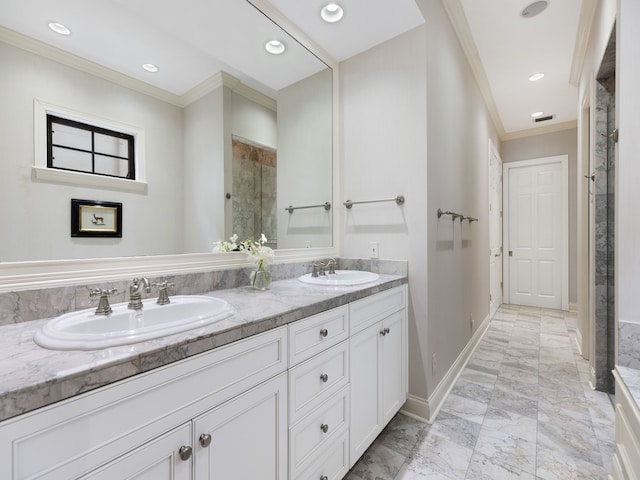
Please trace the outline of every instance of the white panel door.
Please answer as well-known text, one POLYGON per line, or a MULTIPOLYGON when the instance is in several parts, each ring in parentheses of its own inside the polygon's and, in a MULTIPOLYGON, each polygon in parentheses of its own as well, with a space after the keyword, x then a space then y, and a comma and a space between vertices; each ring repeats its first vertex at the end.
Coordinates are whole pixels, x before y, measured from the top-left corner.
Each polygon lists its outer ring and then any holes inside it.
POLYGON ((256 479, 265 480, 287 480, 287 375, 283 373, 197 418, 194 423, 196 441, 194 446, 195 470, 195 478, 202 480, 256 479))
POLYGON ((492 143, 490 142, 489 156, 490 166, 489 170, 490 174, 490 210, 489 214, 490 228, 490 317, 492 319, 503 300, 502 281, 503 283, 502 265, 502 161, 492 143))
POLYGON ((563 165, 559 162, 523 166, 509 169, 509 190, 508 194, 509 208, 509 262, 509 303, 515 304, 559 309, 563 308, 563 277, 565 250, 563 246, 563 214, 565 202, 563 196, 566 191, 563 182, 563 165))
POLYGON ((188 423, 145 444, 139 448, 124 456, 118 458, 105 466, 90 474, 82 477, 82 480, 112 480, 116 479, 139 480, 190 480, 192 476, 192 464, 191 455, 184 455, 185 459, 180 458, 180 448, 191 448, 191 424, 188 423))

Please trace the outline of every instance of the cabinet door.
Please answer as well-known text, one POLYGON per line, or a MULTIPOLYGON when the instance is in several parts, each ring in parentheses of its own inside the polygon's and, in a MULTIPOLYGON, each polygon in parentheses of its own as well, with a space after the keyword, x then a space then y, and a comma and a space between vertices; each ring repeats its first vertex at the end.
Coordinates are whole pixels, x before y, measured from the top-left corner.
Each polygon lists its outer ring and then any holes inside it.
POLYGON ((194 421, 195 445, 195 478, 199 480, 259 479, 264 480, 286 480, 287 470, 287 378, 285 372, 199 417, 194 421))
POLYGON ((117 479, 138 480, 191 480, 192 464, 191 455, 183 461, 179 453, 181 448, 191 448, 191 431, 189 423, 167 433, 122 457, 118 458, 105 466, 81 478, 81 480, 110 480, 117 479))
POLYGON ((350 428, 350 467, 354 464, 380 432, 382 428, 380 401, 379 397, 381 376, 379 372, 379 347, 381 335, 381 324, 375 324, 351 337, 350 342, 351 423, 350 428))
POLYGON ((402 406, 406 400, 406 387, 405 382, 406 360, 405 342, 406 334, 405 309, 390 316, 382 322, 383 335, 381 337, 381 357, 380 366, 382 374, 381 389, 382 419, 383 425, 386 425, 402 406))

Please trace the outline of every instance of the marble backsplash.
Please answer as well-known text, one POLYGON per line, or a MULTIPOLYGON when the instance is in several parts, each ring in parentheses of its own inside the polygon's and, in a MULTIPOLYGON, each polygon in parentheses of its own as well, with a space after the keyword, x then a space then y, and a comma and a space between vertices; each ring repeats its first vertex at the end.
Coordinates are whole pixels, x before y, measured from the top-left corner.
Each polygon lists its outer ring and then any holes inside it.
MULTIPOLYGON (((107 289, 117 288, 117 293, 110 298, 110 303, 115 304, 128 301, 128 288, 132 279, 124 279, 118 281, 13 292, 0 293, 0 325, 5 325, 53 317, 74 311, 95 307, 98 303, 89 299, 89 292, 94 288, 107 289)), ((175 287, 170 288, 169 295, 185 295, 196 294, 248 285, 254 267, 249 267, 216 271, 158 277, 149 277, 150 283, 165 280, 175 283, 175 287)), ((370 271, 383 274, 408 275, 408 263, 403 260, 391 260, 338 258, 338 269, 370 271)), ((274 281, 298 277, 311 271, 311 261, 274 264, 268 267, 274 281)), ((157 292, 152 291, 149 297, 157 296, 157 292)))

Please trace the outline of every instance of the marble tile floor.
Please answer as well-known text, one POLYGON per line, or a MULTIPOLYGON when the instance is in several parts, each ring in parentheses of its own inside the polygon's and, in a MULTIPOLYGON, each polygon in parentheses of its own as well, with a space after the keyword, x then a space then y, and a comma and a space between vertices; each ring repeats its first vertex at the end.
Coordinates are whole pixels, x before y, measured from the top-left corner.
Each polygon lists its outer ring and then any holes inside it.
POLYGON ((575 338, 576 315, 569 312, 503 305, 497 312, 487 332, 458 379, 433 423, 426 424, 399 413, 349 472, 344 480, 417 480, 422 479, 445 480, 605 480, 610 471, 614 447, 614 411, 608 394, 591 390, 588 383, 588 363, 578 355, 575 338))

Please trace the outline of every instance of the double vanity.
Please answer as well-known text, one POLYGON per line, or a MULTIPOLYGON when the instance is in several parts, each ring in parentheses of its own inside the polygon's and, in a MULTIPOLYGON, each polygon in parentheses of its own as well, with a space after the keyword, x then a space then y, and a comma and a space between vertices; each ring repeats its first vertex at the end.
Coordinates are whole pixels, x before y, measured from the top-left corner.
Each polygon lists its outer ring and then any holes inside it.
MULTIPOLYGON (((187 331, 164 331, 158 335, 108 343, 109 336, 79 321, 79 313, 1 327, 0 380, 0 478, 13 479, 239 479, 299 479, 340 480, 406 401, 407 388, 407 276, 338 271, 332 280, 304 277, 275 281, 265 293, 244 286, 195 295, 173 296, 171 305, 157 306, 147 299, 142 310, 151 318, 161 312, 173 311, 183 319, 189 300, 199 309, 212 306, 218 316, 205 324, 194 323, 187 331), (93 349, 85 345, 99 338, 107 343, 93 349), (33 342, 37 331, 40 345, 33 342)), ((135 326, 136 315, 118 303, 109 317, 125 323, 108 327, 121 332, 135 326)))

